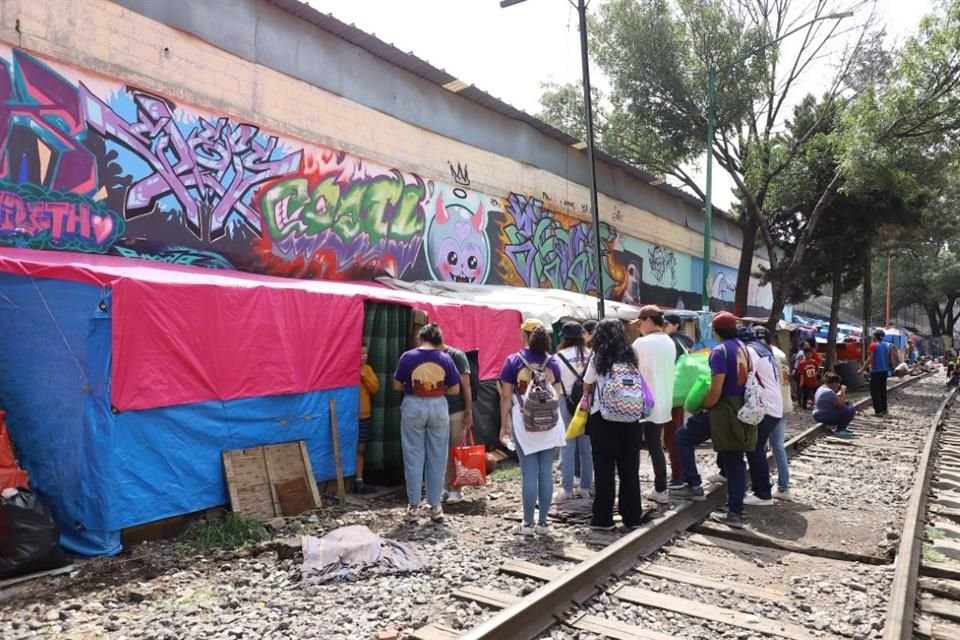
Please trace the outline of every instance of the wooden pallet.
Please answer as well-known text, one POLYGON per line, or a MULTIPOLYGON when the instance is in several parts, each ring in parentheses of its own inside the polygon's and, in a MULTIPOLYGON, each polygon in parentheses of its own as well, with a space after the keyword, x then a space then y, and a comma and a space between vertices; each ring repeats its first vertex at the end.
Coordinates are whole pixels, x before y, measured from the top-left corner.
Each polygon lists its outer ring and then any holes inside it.
POLYGON ((305 441, 295 441, 286 443, 222 452, 223 460, 230 500, 231 509, 236 512, 257 516, 265 519, 280 516, 294 516, 308 510, 320 508, 320 498, 307 451, 305 441))

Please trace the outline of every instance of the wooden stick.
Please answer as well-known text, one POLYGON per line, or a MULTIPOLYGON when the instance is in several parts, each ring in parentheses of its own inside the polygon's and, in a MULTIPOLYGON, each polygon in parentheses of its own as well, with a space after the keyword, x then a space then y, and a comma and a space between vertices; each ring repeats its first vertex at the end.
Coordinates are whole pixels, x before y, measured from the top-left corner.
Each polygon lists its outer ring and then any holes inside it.
POLYGON ((329 401, 331 420, 331 431, 335 461, 337 485, 337 495, 341 503, 345 502, 346 495, 341 457, 338 426, 335 400, 332 396, 329 401))

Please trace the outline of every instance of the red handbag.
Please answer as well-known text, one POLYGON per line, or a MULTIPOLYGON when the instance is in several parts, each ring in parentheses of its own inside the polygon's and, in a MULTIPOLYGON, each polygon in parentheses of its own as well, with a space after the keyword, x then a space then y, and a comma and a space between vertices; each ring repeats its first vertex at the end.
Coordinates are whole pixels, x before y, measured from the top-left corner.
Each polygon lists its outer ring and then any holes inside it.
POLYGON ((460 446, 452 447, 450 453, 454 468, 453 473, 452 486, 456 489, 467 486, 486 486, 486 450, 484 444, 476 445, 471 428, 464 431, 463 439, 460 446))

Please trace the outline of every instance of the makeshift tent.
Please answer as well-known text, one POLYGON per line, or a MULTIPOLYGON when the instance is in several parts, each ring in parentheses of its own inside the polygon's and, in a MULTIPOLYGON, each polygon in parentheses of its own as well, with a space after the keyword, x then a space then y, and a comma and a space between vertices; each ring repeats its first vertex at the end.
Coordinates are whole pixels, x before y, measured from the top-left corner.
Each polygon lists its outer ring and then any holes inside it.
POLYGON ((0 249, 0 325, 6 337, 0 353, 0 406, 6 410, 10 433, 33 486, 50 501, 65 548, 88 555, 117 553, 122 529, 227 503, 220 451, 305 439, 315 474, 320 481, 334 477, 329 402, 336 402, 344 474, 354 472, 361 334, 364 330, 364 302, 372 301, 423 309, 464 349, 480 349, 480 376, 495 377, 506 355, 519 347, 519 313, 361 284, 292 280, 73 253, 0 249))

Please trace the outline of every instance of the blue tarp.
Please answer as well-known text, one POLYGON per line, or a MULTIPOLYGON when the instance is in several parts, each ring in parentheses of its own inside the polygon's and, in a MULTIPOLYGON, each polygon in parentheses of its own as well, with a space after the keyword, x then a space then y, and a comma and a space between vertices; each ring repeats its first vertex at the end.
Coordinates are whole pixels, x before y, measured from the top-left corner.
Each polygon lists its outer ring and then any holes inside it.
POLYGON ((65 549, 90 556, 119 553, 121 529, 228 503, 221 457, 221 451, 305 439, 316 478, 323 480, 335 477, 330 430, 329 399, 336 402, 344 475, 355 472, 358 398, 357 386, 300 394, 207 402, 114 414, 108 402, 111 355, 111 290, 91 285, 0 273, 0 330, 5 335, 0 353, 0 405, 6 409, 10 432, 33 487, 51 503, 65 549))

